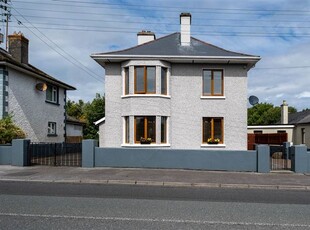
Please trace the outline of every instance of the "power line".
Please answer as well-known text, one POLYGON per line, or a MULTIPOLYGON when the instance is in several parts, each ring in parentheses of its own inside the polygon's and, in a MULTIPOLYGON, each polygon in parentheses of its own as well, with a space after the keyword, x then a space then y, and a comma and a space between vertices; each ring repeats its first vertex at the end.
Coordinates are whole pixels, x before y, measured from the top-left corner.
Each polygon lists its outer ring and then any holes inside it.
MULTIPOLYGON (((58 17, 59 16, 51 17, 44 16, 30 15, 23 15, 26 17, 39 18, 43 18, 60 20, 64 20, 83 21, 97 21, 110 22, 129 23, 135 23, 154 24, 162 24, 167 25, 167 22, 159 22, 139 21, 126 21, 114 20, 98 19, 78 18, 58 17)), ((226 21, 247 22, 265 22, 272 23, 270 22, 283 23, 299 23, 310 22, 310 18, 309 20, 297 20, 299 21, 293 20, 295 21, 289 20, 277 20, 271 19, 273 20, 253 19, 238 19, 218 18, 209 18, 206 20, 211 21, 226 21)), ((204 26, 204 24, 194 24, 196 25, 191 25, 194 26, 204 26)), ((168 23, 170 24, 168 25, 180 25, 178 24, 168 23)))
MULTIPOLYGON (((32 25, 33 27, 34 28, 48 40, 55 45, 56 45, 56 47, 64 53, 66 54, 78 63, 79 63, 85 68, 81 68, 81 66, 72 61, 57 50, 46 42, 45 40, 40 37, 35 33, 28 27, 23 24, 24 28, 25 27, 38 38, 44 43, 60 55, 72 64, 74 65, 85 72, 90 76, 99 81, 103 82, 102 78, 101 80, 100 77, 100 76, 95 73, 94 74, 96 75, 91 74, 93 71, 84 66, 82 63, 77 60, 71 55, 64 50, 54 42, 52 41, 43 33, 36 27, 32 25), (97 75, 99 78, 96 77, 97 75)), ((12 7, 13 10, 15 11, 23 18, 29 23, 31 24, 27 19, 23 17, 23 15, 19 13, 16 9, 12 7)), ((15 19, 19 21, 16 17, 15 19)))
MULTIPOLYGON (((310 37, 310 33, 304 34, 293 34, 293 35, 290 33, 286 34, 282 33, 264 33, 244 32, 217 32, 210 31, 202 33, 193 32, 192 35, 201 35, 216 36, 220 36, 241 37, 282 37, 310 37)), ((117 30, 119 29, 113 30, 107 30, 89 29, 69 28, 63 28, 57 27, 53 28, 49 27, 35 27, 33 26, 32 28, 46 29, 51 30, 74 31, 87 32, 108 33, 127 33, 136 34, 137 32, 138 31, 124 30, 117 30)), ((22 28, 19 26, 13 26, 16 28, 22 28)), ((164 34, 159 32, 158 34, 164 34)))
MULTIPOLYGON (((173 6, 148 5, 143 4, 139 4, 113 3, 97 2, 81 1, 59 0, 50 0, 54 2, 81 4, 92 5, 97 5, 89 8, 98 8, 98 5, 118 6, 122 7, 126 6, 127 7, 145 7, 155 9, 153 8, 165 9, 169 8, 174 9, 182 9, 181 7, 173 6)), ((201 7, 191 7, 191 10, 204 10, 225 11, 237 11, 258 12, 285 12, 306 13, 310 13, 310 11, 308 10, 303 10, 287 9, 283 10, 279 9, 255 9, 237 8, 233 8, 227 9, 223 8, 201 7)), ((52 5, 65 6, 86 7, 90 7, 85 5, 81 6, 75 5, 49 3, 33 2, 27 2, 15 0, 15 2, 29 3, 32 4, 45 4, 52 5)), ((176 11, 179 12, 179 10, 176 11)))
POLYGON ((283 67, 256 67, 252 70, 271 70, 276 69, 274 70, 279 69, 299 69, 310 68, 310 66, 287 66, 283 67))
MULTIPOLYGON (((310 29, 310 26, 274 26, 254 25, 235 25, 215 24, 206 24, 204 25, 190 25, 193 27, 220 27, 239 28, 262 28, 281 29, 310 29)), ((58 23, 42 22, 36 22, 32 24, 46 25, 65 26, 69 26, 97 28, 117 28, 114 26, 115 27, 111 27, 93 26, 89 25, 73 24, 75 25, 69 24, 58 23)), ((109 21, 111 20, 105 22, 114 22, 127 23, 129 22, 113 21, 109 21)), ((147 24, 167 24, 165 23, 155 23, 157 22, 152 23, 148 22, 147 24)), ((180 26, 180 24, 168 24, 171 25, 176 26, 180 26)), ((132 27, 129 29, 134 29, 138 30, 142 28, 133 28, 132 27)), ((128 27, 124 28, 117 27, 119 28, 117 29, 128 29, 128 27)), ((137 22, 130 22, 133 23, 139 23, 137 22)), ((96 21, 98 20, 93 20, 96 21)))
MULTIPOLYGON (((77 11, 58 10, 42 9, 27 8, 21 7, 14 7, 17 9, 28 10, 33 11, 37 11, 37 10, 49 12, 66 13, 83 14, 102 15, 102 13, 93 13, 77 11)), ((253 15, 253 13, 251 12, 225 12, 210 11, 206 11, 202 12, 195 12, 204 14, 208 13, 209 14, 219 14, 238 15, 242 14, 247 15, 253 15)), ((278 13, 277 15, 301 16, 305 16, 304 15, 300 13, 296 14, 278 13)), ((159 10, 162 12, 173 12, 178 13, 181 11, 171 10, 159 10)), ((127 16, 129 15, 119 14, 104 14, 107 15, 123 16, 127 16)), ((161 18, 176 18, 174 17, 165 16, 161 18)), ((154 9, 149 9, 149 11, 154 11, 154 9)), ((111 9, 110 7, 106 7, 107 9, 111 9)), ((134 10, 132 9, 125 9, 128 10, 134 10)), ((136 17, 142 17, 140 16, 133 16, 136 17)), ((144 11, 147 11, 145 8, 144 11)))

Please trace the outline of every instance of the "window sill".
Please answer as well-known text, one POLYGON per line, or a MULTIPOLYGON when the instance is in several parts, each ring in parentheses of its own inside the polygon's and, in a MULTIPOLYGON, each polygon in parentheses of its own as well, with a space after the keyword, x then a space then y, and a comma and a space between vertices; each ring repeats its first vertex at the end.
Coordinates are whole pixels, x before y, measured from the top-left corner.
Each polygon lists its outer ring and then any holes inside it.
POLYGON ((59 135, 55 134, 47 134, 48 137, 57 137, 59 135))
POLYGON ((122 95, 121 98, 126 98, 141 97, 147 97, 162 98, 171 98, 171 96, 169 95, 153 94, 129 94, 127 95, 122 95))
POLYGON ((122 144, 121 147, 137 148, 153 148, 166 147, 170 147, 170 144, 122 144))
POLYGON ((199 98, 204 99, 211 99, 220 100, 224 100, 227 98, 224 96, 202 96, 199 98))
POLYGON ((227 146, 224 144, 201 144, 201 148, 224 148, 227 146))
POLYGON ((59 106, 60 104, 59 103, 46 100, 45 101, 46 103, 55 105, 59 106))

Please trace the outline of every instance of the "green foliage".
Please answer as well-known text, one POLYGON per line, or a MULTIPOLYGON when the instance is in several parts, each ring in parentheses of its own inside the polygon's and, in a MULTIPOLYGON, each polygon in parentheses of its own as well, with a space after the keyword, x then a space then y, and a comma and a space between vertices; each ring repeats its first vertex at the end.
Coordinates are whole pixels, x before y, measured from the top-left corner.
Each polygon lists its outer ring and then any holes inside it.
POLYGON ((66 113, 70 116, 74 117, 80 120, 85 120, 85 117, 83 113, 83 109, 85 105, 86 104, 82 101, 84 100, 79 100, 79 102, 77 103, 73 101, 69 100, 68 101, 66 107, 66 113))
MULTIPOLYGON (((281 118, 281 107, 277 106, 278 107, 274 107, 274 105, 270 103, 260 103, 250 108, 248 108, 248 125, 267 125, 276 124, 280 122, 281 118)), ((289 113, 293 113, 297 112, 296 108, 292 107, 288 108, 289 113)))
POLYGON ((82 121, 86 122, 83 132, 84 139, 98 139, 98 133, 99 127, 95 125, 94 126, 94 122, 100 119, 105 116, 105 98, 99 94, 96 94, 96 97, 92 100, 94 101, 85 103, 81 100, 77 103, 73 101, 69 100, 67 103, 66 109, 66 113, 70 116, 74 117, 82 121))
POLYGON ((100 94, 97 94, 95 99, 90 103, 89 104, 88 102, 84 108, 84 113, 86 117, 86 126, 84 129, 84 138, 87 139, 98 139, 98 135, 99 127, 94 124, 94 122, 100 119, 105 116, 105 100, 104 96, 100 96, 100 94))
POLYGON ((25 138, 26 135, 25 134, 22 130, 13 123, 12 116, 8 116, 0 120, 0 144, 2 144, 11 143, 13 139, 21 139, 25 138))

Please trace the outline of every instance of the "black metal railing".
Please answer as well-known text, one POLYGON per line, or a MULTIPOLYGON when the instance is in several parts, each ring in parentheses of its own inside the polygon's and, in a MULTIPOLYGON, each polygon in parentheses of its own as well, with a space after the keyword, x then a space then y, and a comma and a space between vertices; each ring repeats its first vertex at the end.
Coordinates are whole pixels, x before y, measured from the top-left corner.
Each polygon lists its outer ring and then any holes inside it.
POLYGON ((39 165, 60 166, 81 166, 82 156, 82 143, 30 143, 28 153, 29 157, 28 157, 30 165, 39 165))

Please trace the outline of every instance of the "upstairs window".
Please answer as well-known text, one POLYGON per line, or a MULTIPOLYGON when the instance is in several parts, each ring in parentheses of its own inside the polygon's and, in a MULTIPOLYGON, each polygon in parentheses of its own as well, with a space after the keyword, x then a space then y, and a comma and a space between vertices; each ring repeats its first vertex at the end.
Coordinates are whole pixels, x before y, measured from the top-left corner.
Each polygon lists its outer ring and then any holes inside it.
POLYGON ((167 68, 162 67, 161 70, 161 94, 166 95, 167 95, 167 68))
POLYGON ((141 67, 135 67, 135 94, 155 94, 156 92, 156 67, 154 66, 143 66, 141 67))
POLYGON ((223 96, 223 71, 221 70, 203 70, 203 96, 223 96))
POLYGON ((48 85, 47 84, 46 97, 46 101, 53 103, 58 103, 58 88, 56 86, 48 85))
POLYGON ((208 143, 210 139, 211 140, 219 139, 219 143, 223 143, 223 118, 218 118, 204 117, 203 120, 203 143, 208 143))
POLYGON ((125 76, 124 83, 124 91, 125 95, 128 95, 129 93, 129 69, 128 67, 124 69, 124 78, 125 76))

